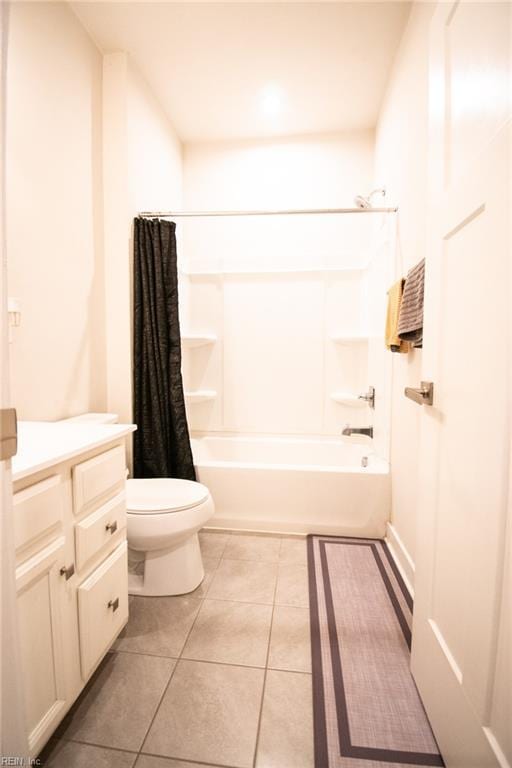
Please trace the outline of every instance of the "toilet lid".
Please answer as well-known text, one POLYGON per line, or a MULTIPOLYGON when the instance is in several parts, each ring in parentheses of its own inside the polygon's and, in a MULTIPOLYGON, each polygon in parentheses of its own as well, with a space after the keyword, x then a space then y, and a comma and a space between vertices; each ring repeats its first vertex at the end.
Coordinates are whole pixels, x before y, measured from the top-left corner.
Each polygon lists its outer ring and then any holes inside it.
POLYGON ((152 478, 148 479, 127 479, 127 511, 133 514, 149 514, 157 512, 175 512, 197 506, 208 498, 209 492, 207 487, 194 481, 170 478, 152 478))

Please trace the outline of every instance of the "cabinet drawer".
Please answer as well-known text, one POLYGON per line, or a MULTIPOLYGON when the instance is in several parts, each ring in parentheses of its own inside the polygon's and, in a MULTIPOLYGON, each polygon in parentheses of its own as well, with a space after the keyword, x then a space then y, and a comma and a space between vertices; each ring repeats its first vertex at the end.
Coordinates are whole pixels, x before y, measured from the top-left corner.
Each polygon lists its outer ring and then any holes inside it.
POLYGON ((79 629, 82 677, 86 679, 107 650, 128 619, 128 583, 127 560, 127 545, 124 541, 82 584, 78 589, 79 629))
POLYGON ((22 549, 48 533, 53 529, 58 532, 62 524, 64 504, 63 488, 60 475, 55 475, 13 494, 15 546, 17 551, 22 549))
POLYGON ((75 526, 76 559, 78 571, 96 554, 113 542, 119 540, 119 535, 126 527, 126 494, 123 490, 75 526))
POLYGON ((125 453, 123 446, 118 446, 77 465, 73 469, 73 481, 74 513, 78 515, 106 495, 113 492, 120 484, 124 483, 126 475, 125 453))

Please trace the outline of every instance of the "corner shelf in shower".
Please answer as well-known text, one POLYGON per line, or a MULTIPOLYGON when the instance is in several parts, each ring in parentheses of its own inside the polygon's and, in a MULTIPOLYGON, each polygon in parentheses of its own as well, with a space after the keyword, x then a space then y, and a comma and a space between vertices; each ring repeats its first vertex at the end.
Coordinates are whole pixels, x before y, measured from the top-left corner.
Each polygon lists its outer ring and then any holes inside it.
POLYGON ((294 267, 268 268, 252 269, 248 267, 244 269, 229 269, 181 270, 182 275, 191 279, 196 278, 232 276, 248 277, 252 276, 293 275, 332 274, 340 277, 363 273, 368 266, 366 263, 363 265, 352 265, 344 267, 316 266, 306 267, 294 267))
POLYGON ((213 344, 217 341, 217 337, 213 334, 185 334, 181 336, 182 346, 185 348, 195 348, 207 345, 213 344))
POLYGON ((348 406, 353 407, 363 407, 367 404, 364 400, 360 400, 357 395, 351 392, 345 391, 337 391, 330 393, 330 399, 339 404, 348 406))
POLYGON ((333 335, 329 338, 335 343, 340 344, 361 343, 368 342, 369 338, 368 334, 341 334, 339 335, 333 335))
POLYGON ((214 400, 217 396, 217 392, 214 390, 194 390, 190 391, 186 391, 185 396, 186 400, 190 403, 199 403, 214 400))

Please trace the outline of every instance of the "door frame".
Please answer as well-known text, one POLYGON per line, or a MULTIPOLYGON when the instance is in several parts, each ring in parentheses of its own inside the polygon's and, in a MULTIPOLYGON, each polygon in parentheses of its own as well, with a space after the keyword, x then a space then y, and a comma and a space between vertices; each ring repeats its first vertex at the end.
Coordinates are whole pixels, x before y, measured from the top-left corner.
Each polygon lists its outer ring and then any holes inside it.
MULTIPOLYGON (((0 752, 2 756, 23 757, 28 765, 28 745, 26 732, 22 677, 19 649, 16 601, 15 572, 15 550, 14 546, 11 459, 0 462, 0 497, 1 505, 0 528, 0 752)), ((0 408, 7 408, 11 406, 9 386, 9 342, 8 337, 6 229, 6 178, 5 173, 6 151, 7 54, 10 6, 8 2, 0 2, 0 408)))

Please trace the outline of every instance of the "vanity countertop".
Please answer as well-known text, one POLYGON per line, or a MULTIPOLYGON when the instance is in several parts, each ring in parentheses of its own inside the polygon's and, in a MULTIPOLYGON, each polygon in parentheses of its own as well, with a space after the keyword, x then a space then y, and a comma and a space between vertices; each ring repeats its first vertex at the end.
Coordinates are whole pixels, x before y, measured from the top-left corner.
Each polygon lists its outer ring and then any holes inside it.
POLYGON ((18 426, 18 451, 12 460, 12 473, 14 482, 59 463, 66 461, 80 454, 126 436, 136 430, 136 425, 130 424, 98 424, 87 422, 72 423, 60 422, 45 422, 19 421, 18 426))

